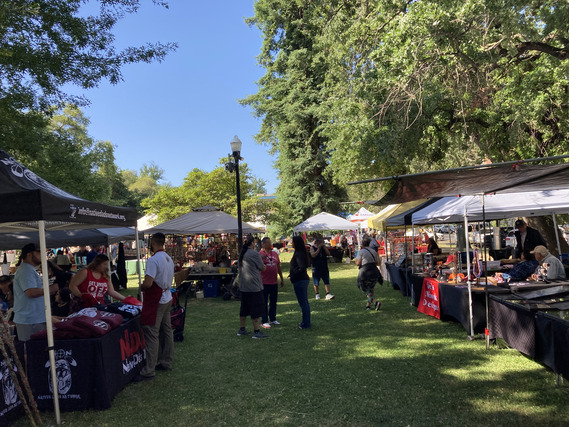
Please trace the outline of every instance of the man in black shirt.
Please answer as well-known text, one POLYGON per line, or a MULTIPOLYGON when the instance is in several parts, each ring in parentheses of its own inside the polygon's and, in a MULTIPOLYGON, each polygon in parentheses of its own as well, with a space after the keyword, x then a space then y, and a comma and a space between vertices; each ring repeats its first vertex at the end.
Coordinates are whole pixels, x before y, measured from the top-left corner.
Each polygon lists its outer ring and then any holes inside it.
POLYGON ((520 258, 523 251, 525 250, 532 251, 535 247, 540 245, 547 247, 547 245, 544 239, 538 230, 532 228, 527 225, 523 219, 517 219, 514 226, 518 229, 515 231, 516 245, 516 258, 520 258))

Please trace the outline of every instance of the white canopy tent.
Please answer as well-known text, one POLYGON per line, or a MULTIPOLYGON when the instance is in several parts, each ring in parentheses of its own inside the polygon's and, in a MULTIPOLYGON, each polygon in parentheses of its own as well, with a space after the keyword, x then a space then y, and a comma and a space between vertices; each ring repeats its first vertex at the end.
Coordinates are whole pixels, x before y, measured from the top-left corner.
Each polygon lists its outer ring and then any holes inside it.
MULTIPOLYGON (((569 212, 569 190, 557 190, 487 195, 478 195, 458 197, 444 197, 423 209, 412 214, 412 224, 464 223, 466 250, 469 251, 468 226, 469 221, 482 221, 524 216, 537 216, 552 215, 556 225, 555 214, 565 213, 569 212)), ((471 336, 473 336, 471 282, 468 274, 470 322, 471 328, 471 336)), ((467 256, 467 271, 470 271, 470 257, 467 256)), ((557 245, 561 254, 559 239, 557 245)))
POLYGON ((354 230, 358 228, 357 224, 351 222, 338 216, 323 212, 307 219, 293 228, 294 232, 305 232, 331 230, 354 230))
MULTIPOLYGON (((569 212, 569 190, 553 190, 545 191, 488 195, 484 195, 485 220, 492 220, 515 217, 542 216, 569 212)), ((483 205, 481 196, 464 196, 462 197, 445 197, 412 214, 412 224, 419 224, 461 223, 464 219, 465 207, 469 221, 483 221, 483 205)))

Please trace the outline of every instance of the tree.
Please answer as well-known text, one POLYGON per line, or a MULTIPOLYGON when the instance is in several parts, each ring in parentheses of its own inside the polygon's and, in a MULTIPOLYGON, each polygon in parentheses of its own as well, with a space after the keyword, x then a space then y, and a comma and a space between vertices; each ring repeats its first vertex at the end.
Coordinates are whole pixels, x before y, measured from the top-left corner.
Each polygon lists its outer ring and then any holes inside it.
MULTIPOLYGON (((64 86, 69 84, 87 88, 96 87, 103 79, 115 84, 122 80, 121 68, 127 63, 161 61, 167 53, 177 46, 173 43, 162 44, 158 43, 137 47, 131 47, 118 51, 114 46, 113 26, 128 13, 136 13, 140 0, 100 0, 98 14, 88 14, 84 7, 86 2, 82 0, 0 0, 0 136, 3 148, 11 152, 23 151, 29 154, 42 149, 42 144, 50 143, 50 139, 45 137, 44 129, 49 120, 49 116, 67 104, 84 105, 88 101, 81 97, 70 96, 64 92, 64 86)), ((155 4, 167 7, 166 1, 154 0, 155 4)))
POLYGON ((252 106, 256 116, 263 118, 261 129, 255 138, 258 142, 270 145, 272 151, 279 154, 276 166, 280 180, 277 190, 278 205, 286 210, 287 214, 274 217, 271 225, 284 234, 290 233, 293 226, 310 216, 321 211, 338 212, 339 202, 344 196, 344 191, 334 183, 334 170, 329 167, 330 155, 326 137, 319 131, 323 118, 320 108, 323 98, 321 89, 326 73, 326 63, 323 52, 319 50, 316 42, 320 28, 317 23, 323 9, 313 2, 276 0, 263 0, 255 2, 255 16, 247 21, 252 25, 256 25, 263 32, 264 42, 258 61, 266 70, 266 74, 258 82, 259 92, 241 101, 245 105, 252 106))
MULTIPOLYGON (((229 214, 237 215, 237 204, 235 186, 235 176, 227 171, 223 166, 218 166, 210 172, 195 168, 186 176, 182 185, 178 187, 167 185, 161 187, 155 196, 144 199, 142 204, 148 214, 156 214, 158 223, 173 219, 189 212, 193 209, 207 205, 216 207, 229 214)), ((243 221, 254 220, 263 213, 254 209, 257 200, 257 195, 265 191, 263 181, 251 175, 246 163, 240 163, 240 175, 243 221)), ((222 159, 220 163, 224 163, 227 159, 222 159)))

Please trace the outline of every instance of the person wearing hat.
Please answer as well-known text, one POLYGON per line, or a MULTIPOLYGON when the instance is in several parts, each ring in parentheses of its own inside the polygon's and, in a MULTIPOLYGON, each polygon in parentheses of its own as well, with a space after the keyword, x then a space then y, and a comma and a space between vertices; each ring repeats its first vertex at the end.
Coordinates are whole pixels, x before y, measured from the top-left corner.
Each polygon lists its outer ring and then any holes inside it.
POLYGON ((532 251, 535 247, 539 245, 546 247, 548 246, 539 231, 527 225, 524 220, 518 219, 515 223, 516 230, 515 232, 516 244, 516 248, 515 257, 520 259, 522 252, 526 249, 532 251))
MULTIPOLYGON (((566 278, 565 270, 563 265, 560 260, 549 252, 545 246, 539 245, 533 249, 530 253, 534 255, 536 259, 539 263, 538 270, 542 269, 548 280, 558 280, 566 278)), ((534 274, 534 279, 538 276, 534 274)))
MULTIPOLYGON (((44 302, 43 298, 44 292, 41 278, 35 268, 41 264, 41 255, 39 247, 33 243, 29 243, 22 248, 18 264, 18 268, 15 275, 13 287, 14 293, 14 323, 16 324, 17 336, 20 341, 27 341, 33 333, 46 329, 46 323, 44 302)), ((51 285, 50 291, 56 292, 57 285, 51 285)))

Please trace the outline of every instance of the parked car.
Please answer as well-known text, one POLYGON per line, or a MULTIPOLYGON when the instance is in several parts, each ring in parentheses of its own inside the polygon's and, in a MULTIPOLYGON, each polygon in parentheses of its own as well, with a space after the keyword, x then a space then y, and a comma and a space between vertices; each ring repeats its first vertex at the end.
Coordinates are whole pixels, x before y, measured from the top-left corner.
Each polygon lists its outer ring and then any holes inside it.
POLYGON ((452 234, 456 233, 456 227, 453 225, 443 224, 441 225, 435 225, 434 228, 434 232, 440 234, 452 234))

